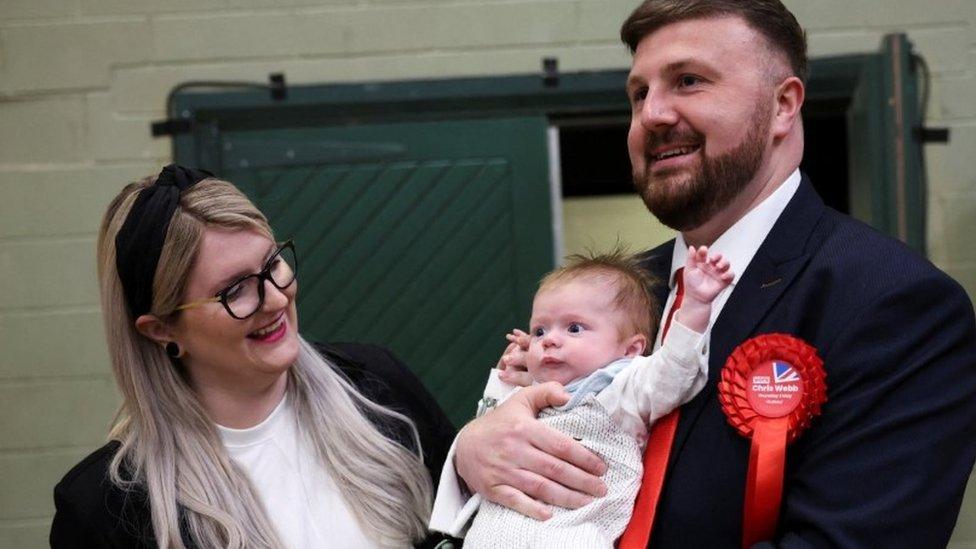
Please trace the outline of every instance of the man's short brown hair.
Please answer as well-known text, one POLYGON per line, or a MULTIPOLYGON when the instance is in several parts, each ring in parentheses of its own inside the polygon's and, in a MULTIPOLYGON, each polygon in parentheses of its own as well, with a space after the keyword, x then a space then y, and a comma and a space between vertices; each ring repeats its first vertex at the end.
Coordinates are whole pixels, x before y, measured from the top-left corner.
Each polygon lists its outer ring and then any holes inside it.
MULTIPOLYGON (((655 281, 648 272, 640 266, 635 257, 627 253, 621 247, 607 253, 597 254, 576 254, 566 257, 567 263, 547 274, 540 282, 538 293, 568 282, 580 280, 592 280, 602 283, 608 292, 614 291, 611 302, 615 309, 623 313, 626 324, 620 327, 620 337, 624 338, 636 334, 643 334, 651 343, 656 332, 659 306, 651 291, 655 281)), ((645 348, 648 354, 653 346, 650 342, 645 348)))
POLYGON ((808 75, 807 45, 805 33, 792 13, 778 0, 646 0, 635 9, 622 25, 620 33, 622 41, 634 52, 642 39, 656 30, 670 24, 686 20, 723 17, 741 17, 754 30, 763 36, 771 48, 782 53, 788 61, 795 76, 806 82, 808 75))

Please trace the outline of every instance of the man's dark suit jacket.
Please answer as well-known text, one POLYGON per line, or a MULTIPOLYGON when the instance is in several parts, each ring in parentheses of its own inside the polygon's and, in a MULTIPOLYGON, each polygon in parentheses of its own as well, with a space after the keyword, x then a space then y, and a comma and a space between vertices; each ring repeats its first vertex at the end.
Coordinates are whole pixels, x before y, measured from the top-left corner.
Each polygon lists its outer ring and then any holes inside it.
MULTIPOLYGON (((959 284, 898 242, 825 206, 806 177, 737 284, 712 329, 708 385, 682 409, 650 546, 655 547, 739 547, 749 443, 727 424, 715 392, 721 369, 735 347, 755 335, 778 332, 795 335, 817 348, 827 371, 828 400, 808 431, 788 449, 783 499, 776 545, 790 547, 944 547, 952 532, 976 452, 976 329, 972 304, 959 284)), ((647 252, 644 265, 661 280, 668 280, 674 241, 647 252)), ((668 288, 663 283, 660 296, 662 304, 668 288)))

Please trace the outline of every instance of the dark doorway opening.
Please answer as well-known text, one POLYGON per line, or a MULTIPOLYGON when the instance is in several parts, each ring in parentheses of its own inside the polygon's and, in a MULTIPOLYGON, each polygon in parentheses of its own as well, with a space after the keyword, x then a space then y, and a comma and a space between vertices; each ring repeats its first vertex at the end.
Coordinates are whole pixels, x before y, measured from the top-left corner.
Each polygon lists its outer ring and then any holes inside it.
POLYGON ((803 159, 799 168, 810 177, 816 190, 827 205, 846 214, 850 214, 850 199, 848 139, 846 113, 850 102, 846 99, 813 101, 805 104, 803 110, 805 146, 803 159))
POLYGON ((559 131, 560 163, 563 197, 576 197, 633 194, 630 165, 626 141, 630 117, 621 116, 608 118, 573 119, 556 121, 559 131))

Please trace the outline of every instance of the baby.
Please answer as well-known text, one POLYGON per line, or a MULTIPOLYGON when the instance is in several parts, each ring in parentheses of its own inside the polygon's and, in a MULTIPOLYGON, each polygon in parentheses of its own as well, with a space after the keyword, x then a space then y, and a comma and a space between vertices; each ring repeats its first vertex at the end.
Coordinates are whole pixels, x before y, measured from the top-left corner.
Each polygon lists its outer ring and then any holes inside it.
MULTIPOLYGON (((704 351, 712 301, 734 278, 727 261, 703 248, 690 248, 683 272, 683 298, 670 325, 666 324, 662 347, 650 356, 643 356, 653 345, 656 307, 644 272, 633 259, 619 252, 592 257, 572 256, 569 264, 550 273, 542 281, 534 299, 529 334, 514 332, 502 363, 513 366, 523 364, 534 382, 556 381, 564 385, 571 398, 565 406, 543 410, 538 417, 548 425, 574 437, 607 462, 607 495, 575 510, 554 507, 551 519, 541 522, 475 496, 460 514, 478 510, 465 538, 465 548, 612 547, 630 519, 642 474, 642 456, 650 425, 696 395, 706 382, 707 364, 704 351)), ((518 389, 499 380, 494 369, 482 402, 499 402, 518 389)))

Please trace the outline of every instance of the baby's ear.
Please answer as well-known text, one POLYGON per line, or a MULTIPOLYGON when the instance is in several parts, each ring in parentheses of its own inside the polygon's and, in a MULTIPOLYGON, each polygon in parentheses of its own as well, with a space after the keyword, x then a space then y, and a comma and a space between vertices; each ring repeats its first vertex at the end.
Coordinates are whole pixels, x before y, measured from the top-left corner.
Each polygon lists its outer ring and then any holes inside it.
POLYGON ((624 357, 629 357, 642 356, 647 346, 647 338, 642 334, 635 334, 624 340, 626 344, 625 353, 624 357))

